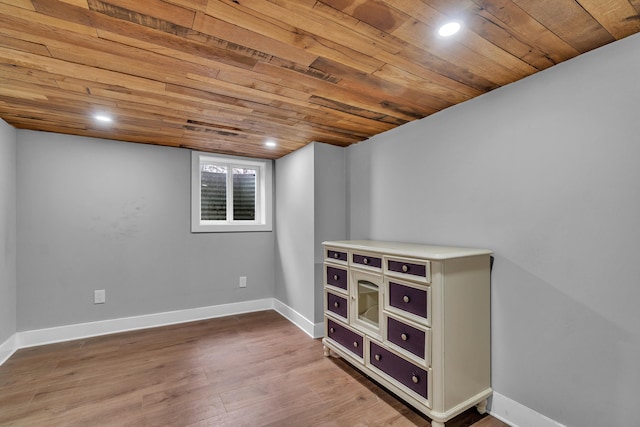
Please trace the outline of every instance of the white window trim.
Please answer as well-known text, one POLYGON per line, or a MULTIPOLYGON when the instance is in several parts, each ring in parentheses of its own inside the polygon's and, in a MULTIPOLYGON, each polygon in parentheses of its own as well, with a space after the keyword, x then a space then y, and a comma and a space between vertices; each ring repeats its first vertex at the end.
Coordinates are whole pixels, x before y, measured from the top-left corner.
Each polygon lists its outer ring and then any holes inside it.
MULTIPOLYGON (((239 232, 272 231, 273 164, 272 160, 258 159, 192 151, 191 174, 191 231, 195 233, 216 232, 239 232), (243 167, 247 166, 256 167, 259 172, 258 193, 256 202, 257 208, 257 219, 252 221, 232 221, 233 215, 227 215, 228 221, 201 221, 201 182, 200 165, 202 160, 228 165, 230 169, 234 166, 243 167)), ((232 194, 228 194, 228 198, 232 200, 232 194)), ((228 203, 228 207, 233 203, 228 203)))

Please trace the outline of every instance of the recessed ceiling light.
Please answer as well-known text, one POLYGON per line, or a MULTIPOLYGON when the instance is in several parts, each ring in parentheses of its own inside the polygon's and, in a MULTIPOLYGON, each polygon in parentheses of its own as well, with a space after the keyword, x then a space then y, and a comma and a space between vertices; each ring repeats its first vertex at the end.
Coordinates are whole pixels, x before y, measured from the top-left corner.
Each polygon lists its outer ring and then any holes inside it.
POLYGON ((113 119, 109 116, 102 114, 96 114, 98 115, 94 115, 94 119, 100 122, 107 123, 109 123, 113 121, 113 119))
POLYGON ((439 29, 438 34, 443 37, 448 37, 453 35, 458 32, 461 28, 461 24, 458 22, 453 21, 455 22, 450 22, 444 25, 439 29))
POLYGON ((265 142, 265 146, 272 148, 277 146, 276 142, 272 140, 269 140, 265 142))

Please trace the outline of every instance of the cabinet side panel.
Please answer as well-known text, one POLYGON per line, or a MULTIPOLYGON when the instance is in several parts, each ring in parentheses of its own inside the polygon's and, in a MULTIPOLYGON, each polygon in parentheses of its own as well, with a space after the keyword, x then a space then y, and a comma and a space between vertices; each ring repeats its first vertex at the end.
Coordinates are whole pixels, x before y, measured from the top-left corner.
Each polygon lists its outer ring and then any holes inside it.
POLYGON ((443 362, 444 374, 444 409, 448 410, 457 405, 490 388, 490 265, 490 256, 481 256, 449 260, 444 262, 443 305, 444 305, 443 316, 444 358, 443 362))

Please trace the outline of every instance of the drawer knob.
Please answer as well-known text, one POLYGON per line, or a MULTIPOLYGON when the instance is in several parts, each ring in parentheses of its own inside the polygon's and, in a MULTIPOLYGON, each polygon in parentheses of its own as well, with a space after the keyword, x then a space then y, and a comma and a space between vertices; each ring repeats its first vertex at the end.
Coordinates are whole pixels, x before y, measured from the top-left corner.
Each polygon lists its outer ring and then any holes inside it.
POLYGON ((339 277, 337 274, 333 276, 333 278, 336 282, 339 278, 339 277))
POLYGON ((354 349, 355 348, 357 348, 359 344, 358 343, 356 340, 355 342, 353 342, 354 349))
POLYGON ((380 354, 375 354, 374 358, 375 358, 376 361, 380 361, 382 357, 381 356, 380 354))
POLYGON ((406 295, 404 297, 403 295, 403 300, 405 303, 409 303, 410 301, 410 297, 406 295))
POLYGON ((401 339, 404 341, 407 341, 409 337, 408 336, 406 333, 402 333, 401 335, 401 339))
POLYGON ((412 381, 415 385, 416 384, 419 382, 419 378, 416 374, 412 375, 412 381))
POLYGON ((335 251, 333 255, 335 259, 339 258, 339 254, 336 252, 335 251))
POLYGON ((335 332, 335 328, 332 327, 329 329, 330 333, 334 333, 335 332))
POLYGON ((366 266, 369 262, 369 261, 366 257, 363 259, 363 262, 366 266))
POLYGON ((334 302, 334 307, 337 308, 339 307, 339 302, 335 301, 337 302, 334 302))
POLYGON ((403 265, 402 267, 402 271, 406 273, 409 269, 410 268, 406 265, 403 265))

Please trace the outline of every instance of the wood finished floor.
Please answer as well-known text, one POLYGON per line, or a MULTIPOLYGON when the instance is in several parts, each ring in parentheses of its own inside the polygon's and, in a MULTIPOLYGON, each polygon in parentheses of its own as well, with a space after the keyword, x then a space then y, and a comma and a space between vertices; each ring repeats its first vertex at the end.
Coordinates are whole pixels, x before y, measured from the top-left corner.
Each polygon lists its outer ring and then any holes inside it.
MULTIPOLYGON (((274 310, 253 313, 79 340, 19 350, 0 368, 0 426, 314 426, 429 426, 429 421, 340 359, 324 357, 320 340, 312 340, 274 310)), ((472 409, 448 423, 446 427, 503 427, 507 425, 488 415, 482 416, 472 409)))

